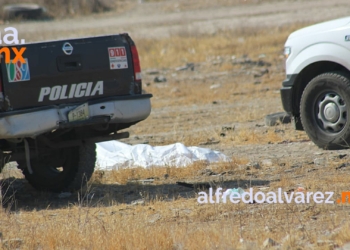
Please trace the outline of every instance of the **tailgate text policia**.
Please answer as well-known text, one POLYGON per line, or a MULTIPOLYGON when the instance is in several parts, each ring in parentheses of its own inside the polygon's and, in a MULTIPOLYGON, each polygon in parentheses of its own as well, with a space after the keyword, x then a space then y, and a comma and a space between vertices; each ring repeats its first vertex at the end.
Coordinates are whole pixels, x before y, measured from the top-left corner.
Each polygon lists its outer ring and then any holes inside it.
POLYGON ((51 87, 42 87, 39 95, 38 102, 43 102, 45 98, 48 98, 48 100, 52 101, 68 99, 85 97, 90 96, 103 95, 103 81, 97 81, 96 85, 92 82, 84 82, 76 84, 66 85, 58 85, 51 87))

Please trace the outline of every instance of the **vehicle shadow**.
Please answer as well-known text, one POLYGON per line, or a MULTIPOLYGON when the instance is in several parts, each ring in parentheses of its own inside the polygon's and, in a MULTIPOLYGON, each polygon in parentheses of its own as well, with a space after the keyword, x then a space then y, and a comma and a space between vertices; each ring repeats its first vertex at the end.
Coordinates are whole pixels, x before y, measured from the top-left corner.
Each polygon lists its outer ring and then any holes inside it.
POLYGON ((93 183, 83 190, 79 192, 71 193, 54 193, 37 191, 24 179, 20 179, 12 177, 7 179, 1 180, 2 207, 9 211, 16 211, 23 210, 27 211, 38 210, 49 210, 65 208, 72 206, 94 207, 109 206, 121 204, 134 205, 146 205, 155 201, 161 201, 168 202, 182 198, 186 199, 195 198, 200 191, 207 191, 211 187, 215 190, 218 186, 224 189, 242 187, 244 190, 250 187, 270 185, 270 181, 266 180, 233 180, 217 182, 213 181, 201 182, 173 182, 156 184, 158 183, 143 184, 136 182, 123 185, 115 184, 107 184, 93 183))

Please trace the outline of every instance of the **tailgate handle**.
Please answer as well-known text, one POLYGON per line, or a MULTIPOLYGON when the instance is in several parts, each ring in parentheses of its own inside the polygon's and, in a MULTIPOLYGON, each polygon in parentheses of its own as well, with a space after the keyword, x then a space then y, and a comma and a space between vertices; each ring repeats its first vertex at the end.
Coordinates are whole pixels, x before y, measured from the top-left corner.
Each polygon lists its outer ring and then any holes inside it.
POLYGON ((71 71, 81 70, 82 68, 82 61, 80 55, 75 55, 73 56, 61 56, 57 57, 57 65, 58 71, 62 72, 71 71))

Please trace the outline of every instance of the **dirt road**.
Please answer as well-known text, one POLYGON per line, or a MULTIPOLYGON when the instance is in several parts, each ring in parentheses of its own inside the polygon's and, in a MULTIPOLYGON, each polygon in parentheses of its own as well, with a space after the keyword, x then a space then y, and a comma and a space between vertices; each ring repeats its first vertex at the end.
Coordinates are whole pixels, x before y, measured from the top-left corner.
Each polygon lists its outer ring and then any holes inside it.
MULTIPOLYGON (((150 38, 167 37, 177 34, 195 33, 202 34, 212 34, 221 30, 228 30, 243 29, 247 27, 276 27, 297 22, 306 23, 316 22, 341 17, 348 15, 349 2, 345 0, 328 1, 324 0, 274 1, 249 1, 216 1, 212 3, 208 1, 165 1, 150 3, 142 3, 122 13, 116 12, 85 17, 80 17, 50 22, 15 23, 20 35, 30 41, 74 37, 86 35, 109 34, 113 33, 128 32, 134 37, 150 38)), ((1 27, 8 27, 7 23, 1 27)))

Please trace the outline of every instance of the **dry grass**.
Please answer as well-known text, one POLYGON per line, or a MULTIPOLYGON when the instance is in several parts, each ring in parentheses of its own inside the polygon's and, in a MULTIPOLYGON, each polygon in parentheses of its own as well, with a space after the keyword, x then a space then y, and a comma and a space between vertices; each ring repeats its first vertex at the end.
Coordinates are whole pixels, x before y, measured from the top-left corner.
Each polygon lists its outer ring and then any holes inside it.
MULTIPOLYGON (((142 39, 136 39, 135 41, 138 47, 141 63, 143 68, 164 68, 180 66, 188 62, 196 63, 199 62, 205 62, 213 58, 221 57, 226 58, 234 55, 238 57, 244 55, 248 55, 252 58, 256 58, 263 52, 272 64, 276 61, 281 61, 280 57, 283 52, 283 45, 290 32, 306 24, 296 24, 288 27, 278 27, 267 29, 251 28, 237 29, 234 31, 221 31, 214 35, 206 35, 191 33, 184 31, 180 34, 175 35, 170 38, 154 40, 142 39)), ((231 70, 235 68, 228 61, 224 61, 220 66, 224 69, 231 70)))
MULTIPOLYGON (((329 249, 330 245, 341 245, 350 240, 349 225, 345 219, 348 213, 348 205, 320 205, 310 204, 306 205, 288 204, 215 204, 199 205, 195 198, 174 197, 170 200, 161 195, 151 198, 146 198, 144 204, 134 206, 121 202, 118 198, 123 189, 116 186, 117 194, 109 193, 107 187, 103 193, 103 198, 97 204, 76 202, 56 209, 29 210, 25 209, 14 211, 1 209, 0 230, 2 234, 2 249, 12 249, 19 245, 24 249, 100 249, 101 245, 106 249, 226 249, 234 247, 236 249, 260 249, 265 239, 272 238, 283 245, 282 249, 309 248, 329 249), (312 244, 308 248, 306 244, 312 244)), ((201 163, 185 168, 175 168, 129 169, 102 174, 96 172, 91 192, 103 183, 108 183, 112 187, 115 182, 126 183, 132 179, 153 178, 157 180, 151 187, 162 185, 183 179, 198 178, 198 171, 209 167, 216 172, 231 170, 235 172, 234 179, 251 180, 247 173, 258 175, 261 180, 265 179, 264 174, 270 169, 264 166, 259 170, 248 171, 239 167, 248 162, 243 159, 237 159, 229 163, 209 166, 201 163), (169 180, 164 180, 163 174, 169 174, 169 180)), ((327 170, 347 161, 339 160, 324 168, 319 168, 318 172, 301 181, 296 179, 292 175, 286 174, 267 185, 263 192, 274 191, 281 187, 285 191, 302 185, 309 191, 336 191, 335 198, 339 198, 339 192, 347 189, 348 181, 344 174, 336 173, 330 176, 327 170), (337 188, 333 189, 336 181, 337 188)), ((297 174, 307 174, 308 167, 303 165, 297 174)), ((271 174, 276 178, 282 173, 276 168, 271 174)), ((258 191, 259 187, 255 185, 254 190, 258 191)), ((128 191, 133 190, 133 184, 128 191)))
MULTIPOLYGON (((319 167, 309 173, 310 165, 304 164, 291 173, 284 172, 292 167, 288 157, 284 162, 273 162, 273 166, 264 166, 260 169, 246 169, 247 159, 234 159, 230 162, 211 165, 201 162, 185 168, 172 168, 128 169, 106 173, 96 172, 88 193, 95 192, 101 196, 97 200, 79 199, 69 201, 53 199, 50 194, 24 193, 30 197, 23 198, 28 204, 17 207, 16 195, 8 197, 0 213, 1 249, 15 249, 19 244, 21 249, 213 249, 261 249, 264 239, 271 238, 283 244, 282 249, 329 249, 350 241, 349 225, 346 221, 349 205, 245 204, 216 204, 198 205, 194 190, 186 197, 178 195, 167 200, 168 194, 161 191, 171 189, 176 181, 207 180, 198 173, 208 168, 217 173, 233 171, 232 175, 217 178, 223 183, 227 182, 234 187, 246 184, 245 188, 252 186, 256 191, 263 185, 266 192, 280 188, 287 190, 301 186, 311 191, 345 191, 348 187, 348 172, 330 171, 343 162, 328 159, 327 167, 319 167), (119 197, 136 195, 145 189, 155 189, 156 195, 146 197, 143 204, 133 205, 119 197), (133 184, 129 182, 152 177, 156 181, 150 185, 133 184), (45 199, 55 204, 42 209, 45 199), (331 240, 332 247, 326 241, 318 242, 318 240, 331 240)), ((136 41, 140 55, 143 69, 159 68, 167 72, 168 82, 164 84, 153 84, 151 75, 144 80, 152 83, 144 89, 154 94, 153 105, 156 112, 143 122, 133 128, 132 134, 164 134, 162 144, 181 141, 188 145, 195 145, 208 139, 218 140, 227 147, 237 145, 279 143, 305 140, 306 136, 285 126, 278 126, 279 132, 274 128, 264 128, 256 127, 266 113, 279 111, 280 106, 262 101, 253 107, 235 106, 240 103, 263 99, 275 100, 284 75, 281 56, 283 44, 288 34, 302 24, 289 27, 282 27, 268 30, 252 29, 224 32, 211 36, 184 33, 170 39, 150 40, 140 39, 136 41), (246 55, 256 61, 262 53, 265 60, 272 64, 267 75, 260 78, 260 84, 256 85, 253 75, 238 74, 242 70, 254 71, 259 69, 232 64, 232 56, 239 58, 246 55), (189 62, 199 64, 197 78, 190 79, 192 73, 176 72, 174 68, 189 62), (251 127, 236 127, 222 136, 222 124, 233 126, 244 123, 251 127), (210 76, 211 72, 228 72, 227 74, 210 76), (219 82, 221 87, 213 90, 209 87, 219 82), (222 60, 217 64, 213 65, 213 60, 222 60), (177 74, 172 79, 170 74, 177 74)), ((180 6, 186 6, 185 1, 180 1, 180 6)))
MULTIPOLYGON (((233 248, 238 249, 261 249, 263 241, 269 237, 283 244, 283 249, 308 248, 329 249, 329 242, 334 245, 341 245, 350 240, 349 225, 345 219, 348 213, 348 206, 327 205, 265 204, 244 204, 236 205, 230 204, 198 205, 195 198, 179 198, 169 201, 158 199, 146 200, 146 204, 133 206, 125 204, 119 204, 115 197, 109 196, 109 205, 99 205, 92 207, 73 204, 61 209, 48 209, 36 211, 1 211, 0 228, 4 240, 13 239, 12 241, 3 241, 2 246, 5 250, 8 244, 10 249, 14 248, 14 244, 21 244, 21 249, 98 249, 102 246, 106 249, 227 249, 233 248), (244 243, 239 243, 242 238, 244 243), (314 244, 309 246, 305 244, 314 244)), ((337 175, 328 182, 321 182, 309 179, 304 185, 308 191, 321 191, 334 190, 333 185, 336 179, 341 192, 347 185, 347 179, 337 175)), ((296 187, 300 184, 289 175, 274 183, 265 192, 274 191, 280 186, 286 191, 291 187, 296 187)), ((143 177, 149 177, 155 174, 155 170, 151 170, 143 177)), ((114 175, 110 181, 118 179, 114 175)), ((143 174, 144 170, 136 172, 143 174)), ((124 173, 114 173, 120 176, 124 173)), ((258 192, 258 186, 253 189, 258 192)))
POLYGON ((95 174, 92 180, 92 183, 104 183, 111 184, 115 183, 124 184, 138 180, 154 179, 155 183, 161 184, 171 182, 175 182, 179 180, 189 179, 193 179, 198 177, 200 172, 206 169, 210 169, 212 171, 216 173, 222 173, 226 171, 231 171, 240 172, 241 166, 247 164, 249 161, 246 159, 241 159, 233 158, 228 162, 222 162, 214 164, 209 164, 205 162, 196 162, 190 165, 191 166, 177 168, 173 167, 153 167, 145 169, 146 168, 138 168, 115 170, 108 172, 99 172, 95 174))

